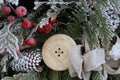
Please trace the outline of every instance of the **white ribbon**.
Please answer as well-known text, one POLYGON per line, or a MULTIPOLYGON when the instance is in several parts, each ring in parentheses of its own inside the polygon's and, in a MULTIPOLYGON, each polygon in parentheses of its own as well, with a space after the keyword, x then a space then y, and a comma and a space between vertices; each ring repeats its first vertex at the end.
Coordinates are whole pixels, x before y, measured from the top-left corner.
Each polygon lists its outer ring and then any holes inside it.
POLYGON ((116 61, 117 60, 112 60, 112 59, 108 61, 104 64, 104 66, 108 74, 115 75, 116 74, 120 74, 120 60, 116 61))
POLYGON ((69 67, 68 65, 70 75, 71 77, 75 77, 77 76, 81 79, 86 80, 90 80, 90 77, 91 71, 98 71, 100 74, 100 80, 107 80, 107 74, 113 74, 111 75, 120 74, 120 60, 117 61, 112 59, 109 60, 105 60, 105 53, 103 48, 98 48, 94 50, 90 51, 83 55, 81 53, 81 49, 82 45, 78 45, 76 46, 72 49, 72 50, 70 54, 69 61, 69 67), (118 69, 113 69, 116 68, 118 69))
POLYGON ((81 46, 83 45, 79 45, 74 48, 73 49, 70 55, 69 60, 69 72, 71 77, 73 77, 77 76, 81 79, 88 80, 90 80, 90 77, 91 71, 98 71, 101 75, 101 80, 106 80, 107 78, 105 77, 107 77, 104 69, 102 65, 106 62, 105 59, 105 53, 103 48, 98 48, 94 50, 90 51, 84 55, 81 54, 81 46))
POLYGON ((81 45, 79 45, 75 47, 72 51, 69 58, 69 67, 68 65, 69 69, 69 72, 72 78, 73 77, 78 76, 81 80, 82 78, 82 67, 83 61, 81 53, 80 55, 81 51, 80 53, 81 50, 80 49, 81 45))

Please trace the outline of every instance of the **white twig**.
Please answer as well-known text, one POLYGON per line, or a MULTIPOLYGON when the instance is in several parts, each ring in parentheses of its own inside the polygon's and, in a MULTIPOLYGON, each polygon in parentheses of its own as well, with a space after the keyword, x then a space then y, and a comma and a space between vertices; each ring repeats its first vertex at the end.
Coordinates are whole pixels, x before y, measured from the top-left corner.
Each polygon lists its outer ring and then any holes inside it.
POLYGON ((50 4, 65 4, 76 3, 77 4, 82 2, 77 2, 71 1, 73 2, 38 2, 41 4, 45 4, 43 3, 50 4))
POLYGON ((38 24, 30 33, 30 34, 26 39, 26 40, 33 36, 34 32, 36 32, 39 26, 38 24))

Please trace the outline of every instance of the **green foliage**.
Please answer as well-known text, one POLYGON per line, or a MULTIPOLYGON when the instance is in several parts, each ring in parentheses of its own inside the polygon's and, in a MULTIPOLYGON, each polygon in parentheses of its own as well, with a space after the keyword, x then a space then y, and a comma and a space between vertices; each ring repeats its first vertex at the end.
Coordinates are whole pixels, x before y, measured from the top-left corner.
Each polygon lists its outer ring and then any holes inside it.
POLYGON ((120 74, 116 75, 108 75, 108 80, 119 80, 120 78, 120 74))
POLYGON ((37 72, 31 71, 27 73, 20 73, 16 75, 15 75, 12 77, 6 77, 1 80, 40 80, 39 74, 37 72))
MULTIPOLYGON (((84 23, 84 21, 83 21, 85 18, 84 10, 81 10, 81 13, 78 8, 75 8, 79 6, 77 6, 73 3, 74 4, 71 4, 67 5, 67 8, 65 8, 61 11, 57 17, 58 19, 62 21, 64 25, 63 24, 63 29, 60 31, 57 32, 62 33, 63 33, 68 35, 72 37, 76 42, 77 40, 79 44, 81 41, 79 41, 82 36, 83 32, 82 25, 81 27, 80 23, 84 23)), ((81 8, 80 6, 79 8, 81 8)))
POLYGON ((77 78, 71 78, 69 74, 68 70, 62 71, 54 71, 50 69, 47 67, 45 67, 44 71, 40 74, 41 78, 41 80, 80 80, 76 77, 77 78))
MULTIPOLYGON (((103 15, 101 10, 101 6, 108 7, 108 5, 107 0, 96 0, 97 4, 91 6, 95 9, 93 11, 91 7, 88 7, 88 3, 92 0, 63 0, 66 1, 77 1, 82 2, 77 4, 75 3, 68 4, 66 5, 62 5, 62 4, 57 6, 60 10, 57 12, 59 13, 57 17, 57 19, 61 21, 61 23, 56 25, 53 25, 53 27, 52 31, 48 35, 40 33, 36 33, 35 38, 37 39, 37 43, 38 41, 37 47, 42 48, 42 46, 47 39, 51 36, 55 34, 60 33, 66 34, 72 37, 77 43, 77 44, 84 43, 84 38, 86 38, 89 43, 89 46, 93 49, 100 46, 98 38, 99 35, 102 40, 102 44, 105 49, 108 50, 110 41, 111 40, 114 33, 109 27, 109 24, 106 24, 106 19, 103 15)), ((34 72, 25 73, 16 75, 17 76, 10 77, 8 77, 4 80, 80 80, 76 77, 77 78, 71 78, 69 74, 68 70, 59 72, 58 71, 54 71, 45 66, 44 70, 40 73, 34 72)), ((38 10, 35 10, 28 15, 27 16, 26 18, 30 19, 33 22, 39 23, 44 17, 47 17, 46 13, 51 9, 50 6, 51 5, 43 4, 36 9, 38 10)), ((21 43, 24 38, 28 37, 28 36, 31 31, 31 28, 30 30, 26 30, 22 28, 21 24, 20 24, 22 21, 23 20, 16 22, 11 29, 11 33, 15 35, 19 39, 19 43, 21 43), (18 28, 19 27, 21 28, 18 28)), ((100 80, 99 78, 100 76, 98 72, 92 72, 91 79, 92 80, 100 80)), ((116 76, 110 75, 109 76, 108 80, 119 80, 119 75, 114 75, 116 76)), ((7 18, 2 13, 1 9, 0 12, 0 20, 4 20, 4 16, 6 20, 7 18)), ((115 1, 116 0, 110 0, 114 7, 115 1)), ((118 10, 118 6, 114 9, 118 10)), ((2 70, 1 66, 0 65, 0 70, 2 70)), ((12 34, 11 36, 14 38, 14 37, 12 34)), ((11 41, 10 43, 15 43, 11 41)), ((0 61, 1 59, 3 57, 0 57, 0 61)), ((42 0, 38 0, 40 1, 42 0)))
POLYGON ((109 47, 109 43, 111 42, 109 42, 112 38, 113 37, 113 33, 112 30, 110 30, 109 26, 106 22, 106 18, 104 18, 102 13, 100 9, 101 8, 96 6, 95 8, 95 10, 96 8, 95 13, 91 13, 90 16, 90 24, 92 28, 92 29, 88 31, 92 31, 90 35, 93 35, 90 37, 94 37, 91 39, 92 38, 88 38, 91 40, 88 42, 92 42, 91 41, 95 43, 91 43, 94 45, 95 44, 96 45, 97 43, 97 47, 99 45, 98 42, 98 36, 100 36, 102 40, 102 44, 105 49, 107 50, 109 47), (94 39, 96 40, 93 40, 94 39))
POLYGON ((44 4, 41 5, 34 11, 30 13, 27 17, 29 19, 36 22, 37 24, 41 19, 42 18, 46 16, 46 12, 50 9, 50 5, 44 4))
POLYGON ((99 72, 93 71, 92 72, 90 79, 91 80, 100 80, 100 76, 99 72))
POLYGON ((58 19, 62 20, 63 23, 65 23, 67 32, 66 34, 68 34, 74 38, 75 40, 75 37, 80 36, 80 34, 84 36, 83 41, 85 37, 89 43, 90 48, 93 49, 100 46, 98 38, 100 35, 100 37, 102 40, 102 44, 105 49, 108 50, 110 41, 112 39, 114 32, 110 29, 109 24, 106 23, 106 19, 107 20, 103 15, 101 8, 101 4, 102 6, 106 3, 105 1, 103 5, 100 0, 101 3, 97 3, 94 7, 94 10, 90 10, 92 9, 87 6, 88 5, 86 1, 84 0, 79 2, 81 2, 81 4, 77 5, 73 4, 75 3, 68 5, 68 9, 63 9, 58 16, 58 19))

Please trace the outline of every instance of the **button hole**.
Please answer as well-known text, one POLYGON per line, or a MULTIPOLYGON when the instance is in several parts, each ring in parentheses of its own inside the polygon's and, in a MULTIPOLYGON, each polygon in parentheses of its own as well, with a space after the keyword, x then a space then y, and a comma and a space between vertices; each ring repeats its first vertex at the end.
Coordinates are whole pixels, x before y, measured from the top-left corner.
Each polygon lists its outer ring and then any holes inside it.
POLYGON ((61 53, 63 54, 65 52, 62 51, 61 53))
POLYGON ((58 50, 61 50, 61 48, 58 48, 58 50))
POLYGON ((57 53, 57 51, 54 52, 57 53))
POLYGON ((57 56, 60 57, 60 55, 57 56))

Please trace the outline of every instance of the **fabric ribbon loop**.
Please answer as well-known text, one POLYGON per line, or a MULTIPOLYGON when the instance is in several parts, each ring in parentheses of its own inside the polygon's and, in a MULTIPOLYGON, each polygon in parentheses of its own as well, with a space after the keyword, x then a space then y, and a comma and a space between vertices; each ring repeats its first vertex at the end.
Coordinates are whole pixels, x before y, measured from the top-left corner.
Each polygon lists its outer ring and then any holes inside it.
POLYGON ((105 59, 105 53, 103 48, 98 48, 96 49, 91 51, 87 53, 83 56, 84 64, 84 69, 86 72, 94 70, 101 67, 101 65, 105 63, 106 62, 105 59))
POLYGON ((108 59, 104 65, 105 68, 108 74, 113 74, 111 75, 120 74, 120 60, 116 61, 117 60, 110 59, 109 61, 108 59))
POLYGON ((73 77, 78 76, 81 80, 82 78, 82 67, 83 61, 81 53, 80 55, 81 52, 80 47, 81 49, 82 45, 77 45, 79 46, 75 46, 75 49, 74 47, 70 55, 69 60, 69 67, 68 65, 69 69, 69 72, 71 77, 73 77))
POLYGON ((78 76, 80 79, 89 80, 90 76, 90 71, 95 71, 93 70, 98 71, 102 74, 102 65, 106 62, 105 59, 105 53, 103 48, 98 48, 94 50, 90 51, 87 53, 83 55, 81 53, 81 49, 82 45, 76 45, 78 46, 74 47, 70 55, 69 60, 69 72, 71 77, 73 77, 78 76))

